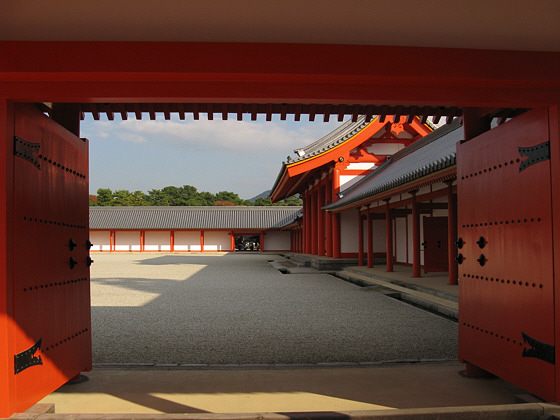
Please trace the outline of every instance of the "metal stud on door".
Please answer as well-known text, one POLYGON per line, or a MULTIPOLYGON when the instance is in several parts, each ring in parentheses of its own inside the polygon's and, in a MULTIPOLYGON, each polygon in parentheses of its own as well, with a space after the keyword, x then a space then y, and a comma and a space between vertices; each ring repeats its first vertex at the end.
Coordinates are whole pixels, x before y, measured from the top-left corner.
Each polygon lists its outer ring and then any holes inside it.
POLYGON ((14 319, 16 326, 14 345, 15 406, 18 411, 24 410, 81 372, 91 370, 91 336, 89 275, 88 168, 88 142, 78 138, 30 105, 16 105, 14 176, 14 319))
POLYGON ((535 109, 458 146, 458 248, 460 310, 459 319, 459 358, 496 375, 550 401, 555 399, 554 320, 550 162, 547 157, 548 127, 548 111, 535 109))

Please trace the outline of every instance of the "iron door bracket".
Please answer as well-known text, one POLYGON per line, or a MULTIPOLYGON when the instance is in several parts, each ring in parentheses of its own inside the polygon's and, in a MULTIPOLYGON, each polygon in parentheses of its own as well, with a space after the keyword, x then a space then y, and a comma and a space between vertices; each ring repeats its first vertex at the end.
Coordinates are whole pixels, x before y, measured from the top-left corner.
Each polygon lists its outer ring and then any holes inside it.
POLYGON ((39 339, 32 347, 18 354, 14 355, 14 363, 15 375, 26 369, 32 366, 44 364, 40 355, 35 356, 35 354, 41 347, 42 339, 39 339))

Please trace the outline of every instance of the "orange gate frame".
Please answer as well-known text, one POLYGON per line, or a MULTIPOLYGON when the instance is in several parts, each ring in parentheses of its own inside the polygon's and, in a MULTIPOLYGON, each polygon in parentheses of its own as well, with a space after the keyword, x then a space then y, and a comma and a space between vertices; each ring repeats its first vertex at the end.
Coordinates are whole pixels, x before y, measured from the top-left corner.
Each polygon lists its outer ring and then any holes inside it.
MULTIPOLYGON (((13 147, 15 102, 100 103, 178 102, 267 103, 325 103, 452 106, 480 108, 503 107, 546 107, 550 114, 551 190, 560 192, 560 53, 341 45, 184 43, 26 42, 0 42, 0 56, 10 58, 0 62, 0 230, 0 344, 0 372, 8 372, 13 366, 13 351, 15 343, 12 298, 13 294, 14 224, 13 197, 14 168, 13 147)), ((0 406, 8 413, 15 412, 15 376, 0 377, 0 406)), ((560 243, 560 229, 555 227, 560 219, 560 194, 552 197, 553 242, 560 243)), ((553 257, 556 267, 560 266, 560 247, 555 247, 553 257)), ((554 285, 560 284, 560 270, 554 269, 554 285)), ((560 293, 555 293, 554 306, 560 308, 560 293)), ((560 334, 554 334, 555 348, 560 348, 560 334)), ((560 311, 554 311, 554 321, 560 326, 560 311)), ((555 366, 555 382, 560 383, 560 370, 555 366)), ((560 402, 560 393, 558 385, 554 400, 560 402)), ((334 228, 334 242, 338 231, 334 228)))

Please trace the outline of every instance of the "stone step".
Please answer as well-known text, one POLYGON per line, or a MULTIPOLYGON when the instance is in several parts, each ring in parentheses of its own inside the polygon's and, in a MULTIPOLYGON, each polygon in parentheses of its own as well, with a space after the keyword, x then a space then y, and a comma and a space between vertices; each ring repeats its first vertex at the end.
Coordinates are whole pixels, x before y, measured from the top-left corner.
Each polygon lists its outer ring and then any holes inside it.
POLYGON ((395 284, 389 281, 355 272, 347 269, 338 271, 337 276, 361 286, 366 286, 377 285, 391 290, 399 294, 399 299, 403 301, 407 302, 453 319, 458 320, 458 303, 454 301, 410 288, 395 284))

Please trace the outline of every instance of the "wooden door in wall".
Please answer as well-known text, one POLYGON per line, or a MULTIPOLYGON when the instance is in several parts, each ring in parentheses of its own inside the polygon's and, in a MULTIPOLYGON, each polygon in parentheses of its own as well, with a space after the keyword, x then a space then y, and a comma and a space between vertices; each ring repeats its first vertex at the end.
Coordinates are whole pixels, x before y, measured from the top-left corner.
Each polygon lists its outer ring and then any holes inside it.
POLYGON ((423 217, 423 234, 424 240, 423 244, 424 256, 424 273, 435 272, 443 272, 448 271, 449 264, 448 259, 448 217, 423 217))
POLYGON ((553 259, 548 110, 535 109, 458 146, 458 248, 459 278, 459 359, 479 367, 515 384, 544 399, 551 401, 555 400, 555 351, 553 259))
POLYGON ((80 139, 49 118, 33 106, 21 104, 15 107, 14 212, 13 318, 15 326, 13 346, 13 405, 17 412, 23 411, 80 373, 91 369, 91 333, 90 280, 88 190, 88 141, 80 139))

